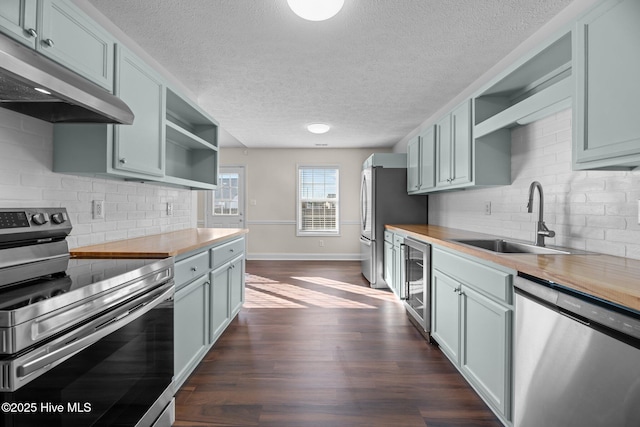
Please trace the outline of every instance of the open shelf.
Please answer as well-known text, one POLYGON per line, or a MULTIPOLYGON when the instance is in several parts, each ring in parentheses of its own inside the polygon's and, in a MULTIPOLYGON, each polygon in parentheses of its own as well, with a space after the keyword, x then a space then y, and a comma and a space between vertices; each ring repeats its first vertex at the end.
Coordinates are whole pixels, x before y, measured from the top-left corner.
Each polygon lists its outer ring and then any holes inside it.
POLYGON ((166 96, 166 115, 165 119, 166 137, 165 151, 166 149, 165 181, 172 184, 186 186, 196 189, 215 189, 217 185, 218 173, 219 153, 217 137, 218 127, 217 123, 198 107, 167 87, 166 96))
POLYGON ((532 122, 571 106, 573 89, 571 76, 572 46, 572 32, 568 32, 512 70, 483 92, 474 99, 475 107, 474 137, 478 138, 498 130, 532 122))

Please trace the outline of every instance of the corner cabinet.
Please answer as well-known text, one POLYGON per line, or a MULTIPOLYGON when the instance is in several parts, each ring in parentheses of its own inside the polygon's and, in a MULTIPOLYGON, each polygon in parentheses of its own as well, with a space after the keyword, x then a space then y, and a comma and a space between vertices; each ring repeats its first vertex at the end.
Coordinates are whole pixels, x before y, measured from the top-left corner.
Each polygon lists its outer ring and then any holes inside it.
POLYGON ((432 297, 432 338, 437 342, 444 353, 502 421, 508 424, 512 418, 513 370, 512 364, 513 329, 513 276, 517 273, 503 267, 434 247, 433 252, 432 297))
POLYGON ((576 81, 575 104, 573 122, 575 127, 573 153, 574 169, 633 169, 640 166, 640 92, 638 81, 640 66, 640 2, 636 0, 609 0, 600 4, 576 22, 575 59, 576 81))
POLYGON ((175 263, 175 279, 176 287, 174 317, 175 330, 174 385, 176 392, 204 357, 240 310, 244 301, 245 241, 244 237, 231 239, 178 256, 175 263))

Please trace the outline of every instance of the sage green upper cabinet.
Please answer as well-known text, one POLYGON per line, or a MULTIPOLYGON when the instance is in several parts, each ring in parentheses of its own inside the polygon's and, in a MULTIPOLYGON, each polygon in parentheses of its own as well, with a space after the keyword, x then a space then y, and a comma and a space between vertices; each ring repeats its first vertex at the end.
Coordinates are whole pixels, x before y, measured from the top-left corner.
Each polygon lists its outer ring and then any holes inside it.
POLYGON ((159 76, 139 58, 119 44, 116 49, 117 54, 116 65, 115 94, 128 104, 135 116, 134 123, 130 125, 91 124, 54 124, 54 136, 53 171, 57 172, 145 181, 150 180, 160 180, 164 179, 165 133, 164 119, 165 109, 164 86, 159 76))
POLYGON ((640 85, 638 81, 640 74, 640 0, 610 0, 600 4, 580 19, 576 25, 575 63, 576 87, 574 117, 574 169, 630 169, 640 166, 640 85))
POLYGON ((420 189, 420 136, 416 136, 407 142, 407 189, 408 193, 414 192, 420 189))
POLYGON ((469 183, 472 179, 472 146, 471 123, 471 101, 466 101, 437 123, 436 150, 436 187, 446 187, 469 183))
POLYGON ((0 32, 1 32, 21 42, 26 44, 32 48, 35 48, 37 38, 36 17, 36 0, 12 0, 0 1, 0 32))
POLYGON ((114 47, 115 39, 68 0, 1 0, 0 5, 0 31, 21 42, 111 92, 113 88, 114 47))
POLYGON ((147 65, 140 59, 119 44, 117 50, 117 71, 115 91, 115 95, 121 98, 131 109, 135 116, 133 125, 119 125, 115 127, 115 138, 113 168, 119 170, 154 176, 164 176, 165 146, 165 129, 163 119, 165 108, 164 86, 161 78, 147 65))
POLYGON ((44 55, 110 91, 113 89, 113 68, 115 39, 107 32, 90 19, 69 2, 65 0, 40 0, 38 4, 40 13, 38 29, 38 41, 35 48, 44 55))
POLYGON ((435 126, 429 126, 418 135, 408 142, 407 151, 407 187, 408 193, 420 193, 428 191, 435 187, 435 126))

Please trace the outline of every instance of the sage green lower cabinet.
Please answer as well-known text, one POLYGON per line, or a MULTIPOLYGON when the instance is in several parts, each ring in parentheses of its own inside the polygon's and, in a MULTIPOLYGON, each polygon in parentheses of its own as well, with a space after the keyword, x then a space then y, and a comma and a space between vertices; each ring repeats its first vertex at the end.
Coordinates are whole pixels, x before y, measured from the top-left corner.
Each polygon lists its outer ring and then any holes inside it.
POLYGON ((388 286, 400 300, 404 297, 404 243, 404 235, 385 230, 384 253, 384 278, 388 286))
POLYGON ((387 285, 393 291, 396 285, 395 280, 395 268, 394 270, 395 257, 393 241, 393 233, 385 232, 384 251, 384 278, 387 285), (390 236, 390 241, 386 238, 388 233, 390 236))
POLYGON ((174 390, 177 391, 238 313, 244 301, 245 289, 244 270, 245 272, 244 237, 228 240, 181 255, 176 258, 174 273, 176 288, 174 314, 174 390), (220 263, 215 261, 215 253, 222 256, 220 263), (235 254, 231 260, 225 257, 230 253, 235 254))
POLYGON ((489 406, 506 425, 510 425, 512 417, 513 371, 512 363, 513 331, 513 276, 516 272, 475 258, 433 246, 432 297, 432 338, 437 342, 444 353, 489 406))
POLYGON ((225 264, 210 273, 212 286, 211 293, 211 300, 210 304, 211 308, 210 325, 210 342, 213 343, 219 336, 228 322, 230 313, 229 308, 229 295, 230 269, 228 264, 225 264))
POLYGON ((432 328, 431 332, 432 338, 436 340, 442 350, 454 364, 458 365, 460 360, 460 300, 459 296, 460 284, 446 275, 434 269, 432 277, 432 328))
POLYGON ((229 290, 230 312, 230 317, 233 318, 240 310, 245 300, 245 289, 244 285, 245 267, 245 262, 244 255, 233 260, 230 267, 231 269, 229 277, 229 290))
POLYGON ((174 317, 174 352, 174 370, 176 382, 183 383, 186 378, 204 356, 209 346, 208 326, 210 281, 206 274, 188 285, 178 290, 175 294, 174 317))
POLYGON ((506 418, 510 420, 511 386, 511 330, 513 309, 497 303, 466 286, 461 286, 461 339, 460 368, 470 382, 480 391, 484 398, 506 418))

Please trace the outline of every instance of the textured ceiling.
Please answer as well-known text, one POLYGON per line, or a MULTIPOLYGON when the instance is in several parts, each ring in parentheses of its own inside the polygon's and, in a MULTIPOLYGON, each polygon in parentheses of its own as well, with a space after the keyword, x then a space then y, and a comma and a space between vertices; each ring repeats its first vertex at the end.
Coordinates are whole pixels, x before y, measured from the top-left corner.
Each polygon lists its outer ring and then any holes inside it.
POLYGON ((572 0, 347 0, 340 14, 324 22, 305 21, 292 13, 285 0, 89 0, 89 2, 143 48, 198 97, 199 104, 220 122, 222 127, 247 147, 313 147, 317 144, 326 144, 330 147, 391 147, 463 90, 569 4, 572 0), (332 126, 332 130, 323 136, 307 133, 305 124, 324 121, 332 126))

